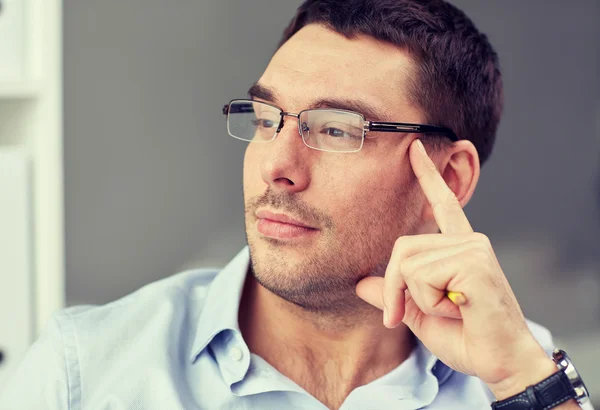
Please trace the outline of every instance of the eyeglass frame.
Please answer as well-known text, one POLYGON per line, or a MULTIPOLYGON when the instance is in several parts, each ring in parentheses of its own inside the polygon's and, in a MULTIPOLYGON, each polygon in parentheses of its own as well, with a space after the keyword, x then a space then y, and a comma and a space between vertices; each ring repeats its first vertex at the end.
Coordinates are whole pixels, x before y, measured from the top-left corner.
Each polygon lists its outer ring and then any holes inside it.
MULTIPOLYGON (((356 151, 331 151, 334 152, 347 153, 358 152, 362 148, 367 132, 425 133, 430 133, 443 135, 448 138, 453 142, 457 142, 461 139, 455 134, 453 130, 447 127, 422 124, 373 121, 368 121, 362 113, 349 110, 330 108, 311 108, 302 110, 298 113, 288 112, 271 103, 249 99, 234 99, 222 107, 222 112, 228 119, 229 111, 229 107, 235 102, 261 103, 272 107, 278 110, 281 118, 277 129, 272 139, 265 142, 273 141, 284 125, 284 116, 291 116, 299 119, 300 115, 305 112, 310 111, 334 111, 356 115, 362 118, 363 122, 363 132, 361 145, 356 151)), ((298 121, 298 131, 300 136, 304 139, 302 132, 300 121, 298 121)), ((307 145, 310 149, 322 150, 321 149, 307 145)))

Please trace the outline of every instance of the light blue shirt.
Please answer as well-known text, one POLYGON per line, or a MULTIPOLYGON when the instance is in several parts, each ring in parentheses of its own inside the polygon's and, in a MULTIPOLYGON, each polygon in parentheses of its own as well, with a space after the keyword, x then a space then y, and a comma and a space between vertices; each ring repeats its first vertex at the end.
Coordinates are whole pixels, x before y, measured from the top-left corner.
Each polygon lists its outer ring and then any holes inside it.
MULTIPOLYGON (((187 271, 150 284, 121 299, 103 306, 76 306, 59 311, 14 374, 0 386, 0 409, 13 410, 72 410, 271 409, 325 409, 324 405, 257 355, 251 353, 242 336, 238 324, 238 309, 249 262, 249 253, 246 247, 222 271, 208 270, 187 271)), ((435 358, 422 344, 418 344, 408 359, 389 373, 352 391, 340 408, 345 410, 392 409, 488 409, 492 398, 480 380, 454 371, 435 358)), ((530 322, 531 329, 547 351, 551 351, 552 345, 549 331, 530 322)))

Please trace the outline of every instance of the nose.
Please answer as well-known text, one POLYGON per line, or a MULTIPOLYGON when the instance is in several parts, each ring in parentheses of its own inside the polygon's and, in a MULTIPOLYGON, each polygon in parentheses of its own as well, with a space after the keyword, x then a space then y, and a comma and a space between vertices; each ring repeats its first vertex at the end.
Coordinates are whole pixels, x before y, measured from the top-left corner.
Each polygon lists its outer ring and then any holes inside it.
POLYGON ((310 183, 310 159, 312 150, 305 145, 298 130, 297 117, 293 118, 289 114, 284 120, 284 124, 275 139, 268 143, 262 145, 260 149, 263 154, 261 161, 261 175, 264 182, 273 190, 284 190, 290 193, 300 192, 306 189, 310 183))

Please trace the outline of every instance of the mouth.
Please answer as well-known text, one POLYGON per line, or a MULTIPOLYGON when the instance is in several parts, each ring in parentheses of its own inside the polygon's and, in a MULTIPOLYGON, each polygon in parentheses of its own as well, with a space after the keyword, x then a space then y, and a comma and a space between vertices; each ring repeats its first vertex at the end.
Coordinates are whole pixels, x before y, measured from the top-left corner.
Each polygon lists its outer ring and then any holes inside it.
POLYGON ((258 218, 257 225, 257 230, 265 237, 281 240, 287 240, 305 238, 314 235, 320 230, 287 214, 271 212, 264 210, 260 210, 254 215, 258 218))

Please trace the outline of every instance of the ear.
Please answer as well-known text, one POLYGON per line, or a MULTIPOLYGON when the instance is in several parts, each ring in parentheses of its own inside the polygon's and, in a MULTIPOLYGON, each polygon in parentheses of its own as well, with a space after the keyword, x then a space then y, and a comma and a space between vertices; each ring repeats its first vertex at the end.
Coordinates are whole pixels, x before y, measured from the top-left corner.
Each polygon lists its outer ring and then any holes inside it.
POLYGON ((480 165, 478 153, 471 141, 465 140, 461 140, 453 144, 450 149, 445 149, 444 154, 440 154, 439 171, 449 188, 453 191, 461 205, 464 208, 471 198, 475 190, 480 174, 480 165))
MULTIPOLYGON (((464 140, 460 140, 452 145, 451 147, 442 149, 441 152, 431 155, 431 157, 442 177, 449 188, 453 191, 463 209, 469 201, 473 194, 480 175, 480 166, 479 157, 476 149, 470 141, 464 140)), ((426 223, 423 227, 423 233, 439 232, 432 209, 427 202, 423 209, 423 219, 426 223)))
MULTIPOLYGON (((433 161, 448 187, 453 191, 463 209, 469 201, 473 194, 480 175, 480 166, 479 157, 476 149, 470 141, 464 140, 460 140, 452 145, 450 148, 443 148, 440 152, 430 155, 433 161)), ((423 210, 423 219, 428 222, 423 232, 437 231, 437 225, 433 214, 433 210, 427 202, 423 210)))

